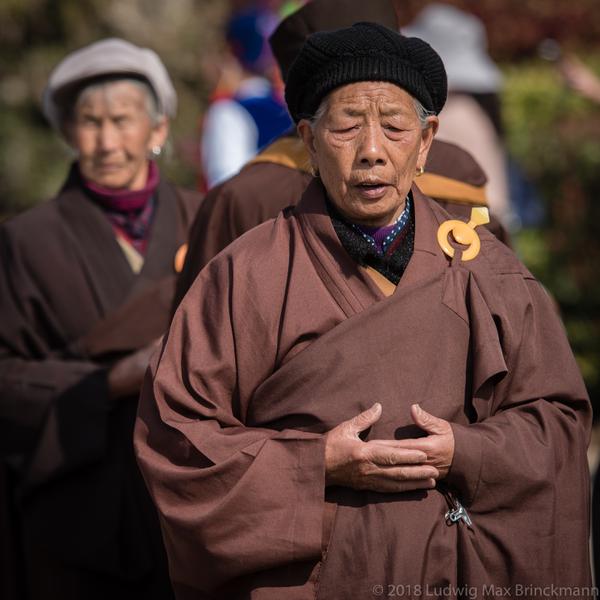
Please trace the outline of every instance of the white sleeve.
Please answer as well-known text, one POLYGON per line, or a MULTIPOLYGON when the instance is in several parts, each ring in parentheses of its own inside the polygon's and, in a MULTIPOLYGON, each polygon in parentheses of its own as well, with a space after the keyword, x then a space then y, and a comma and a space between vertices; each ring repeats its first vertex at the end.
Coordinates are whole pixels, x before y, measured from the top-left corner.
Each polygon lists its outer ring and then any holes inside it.
POLYGON ((251 159, 256 153, 258 148, 258 129, 249 113, 235 101, 226 99, 215 102, 209 109, 205 117, 201 143, 202 166, 209 188, 214 186, 237 173, 247 161, 251 159))

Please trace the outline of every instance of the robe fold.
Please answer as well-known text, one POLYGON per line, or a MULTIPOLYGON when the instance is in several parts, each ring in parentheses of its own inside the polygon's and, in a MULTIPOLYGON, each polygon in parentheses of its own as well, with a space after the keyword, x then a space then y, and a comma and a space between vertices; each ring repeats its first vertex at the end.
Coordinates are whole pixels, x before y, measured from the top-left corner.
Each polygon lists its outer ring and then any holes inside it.
POLYGON ((59 196, 1 225, 0 235, 0 455, 10 467, 13 499, 19 514, 19 532, 26 562, 25 568, 29 598, 168 598, 170 593, 157 519, 134 458, 131 438, 136 410, 136 398, 109 400, 107 370, 117 360, 161 337, 168 324, 175 283, 174 256, 186 239, 188 229, 199 204, 199 198, 161 181, 155 195, 156 206, 143 267, 139 274, 134 274, 103 211, 84 194, 73 171, 59 196))
POLYGON ((475 590, 479 598, 501 585, 517 595, 522 586, 562 585, 585 593, 590 583, 588 552, 588 476, 586 456, 591 420, 589 401, 562 326, 545 291, 509 250, 483 228, 477 228, 483 248, 475 260, 447 259, 435 240, 438 226, 450 215, 414 187, 415 229, 414 253, 399 284, 389 297, 341 246, 326 210, 323 186, 315 179, 297 205, 239 238, 204 268, 177 311, 160 355, 155 357, 142 392, 136 428, 136 449, 142 470, 160 514, 174 588, 179 599, 319 599, 403 597, 454 597, 475 590), (410 406, 415 403, 452 424, 456 447, 450 474, 432 490, 388 494, 325 486, 324 433, 370 407, 376 400, 383 405, 382 418, 367 431, 365 439, 404 439, 424 435, 411 421, 410 406), (457 498, 473 522, 450 523, 445 516, 457 498))

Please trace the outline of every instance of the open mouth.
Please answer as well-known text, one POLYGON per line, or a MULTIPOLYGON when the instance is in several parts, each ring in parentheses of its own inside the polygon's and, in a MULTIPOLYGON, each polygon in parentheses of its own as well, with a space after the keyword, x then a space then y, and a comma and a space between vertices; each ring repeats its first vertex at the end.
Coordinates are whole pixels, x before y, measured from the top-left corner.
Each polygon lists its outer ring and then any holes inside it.
POLYGON ((354 185, 361 196, 371 199, 376 199, 382 197, 386 193, 388 185, 386 183, 378 182, 365 182, 354 185))

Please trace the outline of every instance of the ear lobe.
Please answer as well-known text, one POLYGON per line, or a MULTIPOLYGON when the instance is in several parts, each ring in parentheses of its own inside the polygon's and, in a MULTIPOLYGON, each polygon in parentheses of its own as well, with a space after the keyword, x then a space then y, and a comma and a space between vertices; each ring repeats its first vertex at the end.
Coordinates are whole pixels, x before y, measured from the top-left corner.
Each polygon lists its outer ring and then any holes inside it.
POLYGON ((314 158, 316 154, 316 151, 314 143, 314 134, 311 125, 307 119, 303 119, 297 124, 297 129, 298 133, 303 141, 306 148, 312 158, 314 158))
POLYGON ((159 122, 159 123, 154 126, 151 133, 149 147, 159 146, 163 147, 168 137, 169 129, 169 122, 167 118, 163 116, 159 122))
POLYGON ((419 156, 421 165, 424 166, 426 161, 429 150, 434 137, 439 127, 439 121, 437 117, 433 116, 427 118, 428 125, 429 126, 421 131, 421 141, 419 151, 419 156))
POLYGON ((427 120, 429 125, 429 129, 430 129, 432 133, 432 137, 434 137, 437 132, 439 128, 439 118, 436 116, 429 116, 427 120))

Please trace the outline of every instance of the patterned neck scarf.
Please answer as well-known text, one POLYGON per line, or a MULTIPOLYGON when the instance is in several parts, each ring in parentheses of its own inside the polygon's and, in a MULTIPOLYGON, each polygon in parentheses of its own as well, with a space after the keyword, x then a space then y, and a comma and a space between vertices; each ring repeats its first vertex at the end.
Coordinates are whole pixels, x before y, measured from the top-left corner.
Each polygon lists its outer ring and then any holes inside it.
POLYGON ((411 210, 410 204, 411 200, 407 196, 404 210, 393 224, 381 227, 369 227, 352 223, 351 224, 378 252, 380 255, 384 255, 397 236, 402 230, 410 218, 411 210))
POLYGON ((154 162, 150 160, 147 183, 141 190, 117 190, 103 187, 82 178, 83 187, 94 202, 99 205, 111 223, 117 234, 125 238, 141 255, 145 254, 150 229, 154 215, 155 203, 154 194, 160 180, 159 170, 154 162))
POLYGON ((330 201, 327 202, 327 208, 335 230, 341 243, 352 258, 362 266, 371 266, 397 286, 413 253, 414 241, 414 213, 412 196, 408 194, 405 209, 397 221, 389 227, 379 228, 372 228, 379 238, 383 237, 380 250, 374 236, 364 232, 363 227, 348 221, 341 215, 330 201))

